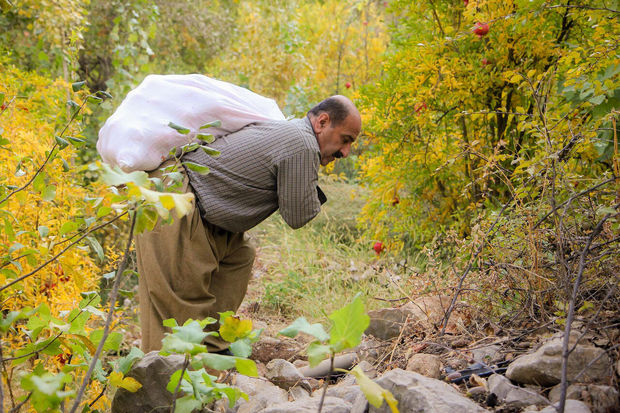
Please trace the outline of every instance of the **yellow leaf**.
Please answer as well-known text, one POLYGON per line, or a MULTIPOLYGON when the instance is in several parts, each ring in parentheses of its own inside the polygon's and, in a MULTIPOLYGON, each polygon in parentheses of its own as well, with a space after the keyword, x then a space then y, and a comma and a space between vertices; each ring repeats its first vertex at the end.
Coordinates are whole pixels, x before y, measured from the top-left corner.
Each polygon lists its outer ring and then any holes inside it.
POLYGON ((368 377, 358 365, 349 372, 354 375, 362 391, 371 405, 378 408, 382 405, 384 400, 385 400, 393 413, 399 413, 397 406, 397 401, 389 390, 383 388, 368 377))
POLYGON ((108 377, 110 384, 117 387, 123 388, 133 393, 140 389, 142 386, 136 379, 129 377, 124 377, 123 372, 112 372, 108 377))
POLYGON ((252 329, 252 321, 247 319, 243 320, 236 316, 230 316, 225 318, 223 323, 220 328, 219 332, 221 337, 225 340, 229 342, 233 342, 240 338, 245 337, 252 329))

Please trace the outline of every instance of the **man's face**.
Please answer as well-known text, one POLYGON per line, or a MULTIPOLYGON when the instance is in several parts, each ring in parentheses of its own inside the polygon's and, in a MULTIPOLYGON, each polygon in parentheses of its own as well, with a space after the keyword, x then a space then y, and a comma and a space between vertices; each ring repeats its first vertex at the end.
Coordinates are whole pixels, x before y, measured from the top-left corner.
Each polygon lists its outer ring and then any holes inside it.
POLYGON ((319 125, 318 140, 321 156, 321 165, 325 166, 337 158, 347 157, 350 152, 352 144, 360 133, 361 125, 359 117, 354 115, 350 115, 341 123, 333 127, 328 115, 323 113, 318 116, 317 120, 319 125))

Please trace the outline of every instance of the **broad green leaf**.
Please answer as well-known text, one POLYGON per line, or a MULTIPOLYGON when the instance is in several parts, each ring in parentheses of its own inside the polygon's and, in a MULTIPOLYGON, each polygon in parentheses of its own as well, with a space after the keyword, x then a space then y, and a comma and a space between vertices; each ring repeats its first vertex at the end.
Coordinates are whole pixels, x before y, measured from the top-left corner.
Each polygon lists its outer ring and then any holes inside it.
POLYGON ((201 402, 195 399, 194 399, 192 395, 186 395, 176 400, 175 409, 175 413, 191 413, 201 408, 202 406, 201 402))
POLYGON ((397 406, 397 401, 394 397, 391 392, 383 388, 368 377, 358 365, 349 372, 356 377, 357 383, 371 405, 377 408, 382 406, 384 399, 390 408, 392 413, 399 413, 397 406))
POLYGON ((61 227, 59 232, 61 236, 74 231, 78 228, 78 224, 72 221, 69 221, 64 223, 61 227))
POLYGON ((107 206, 102 206, 97 210, 96 217, 99 218, 100 218, 112 212, 112 208, 107 206))
POLYGON ((215 137, 213 135, 209 134, 198 133, 197 135, 196 133, 196 138, 202 141, 210 144, 211 143, 215 141, 215 137))
POLYGON ((190 321, 182 326, 176 326, 172 327, 173 333, 167 333, 162 342, 162 347, 163 351, 168 352, 184 354, 195 354, 206 351, 206 346, 202 345, 203 339, 209 335, 202 328, 199 322, 194 320, 187 320, 190 321))
POLYGON ((234 342, 230 345, 230 349, 232 353, 236 356, 240 357, 244 357, 246 358, 250 356, 252 351, 252 347, 249 342, 245 339, 241 339, 234 342))
POLYGON ((49 185, 45 187, 45 188, 42 192, 42 199, 46 201, 51 201, 55 198, 56 194, 56 187, 53 185, 49 185))
POLYGON ((108 380, 111 385, 118 387, 123 388, 133 393, 137 392, 142 386, 137 380, 131 377, 124 377, 124 374, 122 372, 114 371, 108 376, 108 380))
POLYGON ((220 335, 223 339, 231 343, 235 341, 248 335, 252 328, 252 321, 248 319, 242 320, 236 316, 228 316, 221 321, 222 324, 219 329, 220 335))
POLYGON ((105 255, 102 247, 99 242, 96 238, 92 236, 91 236, 86 237, 86 238, 91 246, 92 249, 96 254, 98 258, 100 263, 103 263, 105 260, 105 255))
POLYGON ((208 155, 213 157, 217 157, 221 155, 221 152, 207 146, 200 146, 201 149, 208 155))
POLYGON ((127 374, 135 362, 140 359, 145 355, 142 350, 136 347, 132 347, 129 353, 125 356, 118 359, 115 364, 114 369, 124 374, 127 374))
MULTIPOLYGON (((77 147, 81 147, 86 142, 85 139, 69 136, 67 136, 67 140, 74 146, 77 147)), ((102 99, 98 98, 96 98, 100 100, 102 99)))
POLYGON ((221 127, 221 121, 219 120, 214 120, 214 121, 207 123, 201 126, 199 129, 206 129, 212 127, 221 127))
POLYGON ((174 318, 170 318, 163 321, 162 325, 165 327, 174 328, 172 327, 177 327, 178 325, 175 319, 174 318))
POLYGON ((257 367, 254 361, 249 359, 241 358, 236 358, 235 366, 238 372, 241 374, 252 377, 258 377, 257 367))
POLYGON ((161 203, 161 197, 164 197, 167 206, 171 203, 170 200, 174 203, 174 208, 178 216, 181 217, 186 215, 193 211, 193 205, 194 195, 190 192, 182 194, 172 193, 163 193, 147 189, 140 186, 139 190, 143 198, 148 202, 152 203, 157 210, 158 213, 162 218, 167 219, 169 215, 169 210, 161 203))
POLYGON ((14 322, 23 319, 27 319, 29 316, 28 311, 26 309, 19 311, 11 311, 7 313, 5 317, 0 320, 0 332, 6 333, 14 322))
POLYGON ((198 173, 202 175, 208 174, 210 170, 209 167, 198 164, 193 162, 187 161, 186 161, 182 163, 182 164, 189 169, 198 173))
POLYGON ((168 125, 170 127, 174 129, 181 134, 185 135, 189 133, 190 131, 191 130, 187 128, 179 125, 173 122, 169 122, 168 125))
POLYGON ((370 321, 370 317, 366 313, 359 292, 351 303, 340 309, 333 312, 329 317, 333 324, 330 334, 330 344, 335 352, 339 352, 345 349, 357 346, 361 341, 362 335, 369 325, 370 321))
POLYGON ((49 233, 49 228, 46 226, 39 226, 38 229, 39 235, 40 233, 41 238, 46 238, 49 233))
POLYGON ((69 144, 69 142, 61 137, 59 136, 55 136, 56 143, 57 143, 60 149, 62 149, 66 148, 69 144))
POLYGON ((303 317, 299 317, 301 318, 296 319, 292 324, 278 333, 292 338, 301 332, 308 334, 316 338, 320 341, 323 342, 329 339, 330 335, 326 332, 322 324, 318 323, 313 324, 309 324, 307 320, 303 317))
POLYGON ((206 367, 211 368, 218 370, 227 370, 236 367, 236 358, 234 357, 211 353, 205 353, 197 356, 197 360, 206 367))
POLYGON ((87 83, 84 81, 80 81, 72 83, 72 89, 75 93, 76 92, 83 88, 83 86, 87 83))
MULTIPOLYGON (((118 350, 123 339, 123 335, 118 332, 110 332, 104 344, 103 350, 108 351, 118 351, 118 350)), ((99 343, 103 337, 103 329, 99 329, 91 332, 89 336, 90 340, 94 343, 99 343)))
POLYGON ((102 180, 109 185, 117 186, 129 183, 130 182, 140 186, 144 185, 148 185, 148 173, 141 171, 135 171, 130 173, 126 173, 121 170, 118 166, 110 167, 108 164, 104 163, 102 165, 103 172, 101 175, 102 180))
POLYGON ((331 346, 318 343, 319 342, 314 342, 309 345, 307 350, 308 360, 311 367, 315 367, 322 361, 328 357, 331 353, 331 346))

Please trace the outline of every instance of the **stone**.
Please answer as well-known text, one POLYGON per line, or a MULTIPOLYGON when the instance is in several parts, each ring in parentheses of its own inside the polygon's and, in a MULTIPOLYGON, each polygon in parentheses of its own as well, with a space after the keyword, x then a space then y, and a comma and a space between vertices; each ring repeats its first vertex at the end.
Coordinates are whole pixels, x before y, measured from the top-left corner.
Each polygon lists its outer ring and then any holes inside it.
POLYGON ((300 349, 298 344, 294 341, 282 340, 276 338, 265 336, 266 337, 261 337, 259 341, 253 344, 252 353, 250 358, 254 360, 266 363, 274 359, 281 359, 290 360, 296 357, 300 354, 300 349))
MULTIPOLYGON (((317 413, 320 400, 320 394, 309 398, 292 402, 284 403, 269 407, 263 410, 252 412, 255 413, 317 413)), ((322 412, 325 413, 351 413, 351 404, 339 398, 326 396, 324 400, 322 412)))
POLYGON ((363 398, 363 393, 358 385, 337 385, 328 387, 327 391, 326 396, 334 397, 342 399, 350 403, 351 405, 355 403, 357 397, 361 395, 363 398))
MULTIPOLYGON (((570 399, 566 401, 564 412, 568 413, 592 413, 586 404, 580 401, 570 399)), ((557 413, 556 407, 558 407, 558 402, 552 405, 547 407, 540 411, 540 413, 557 413)))
POLYGON ((371 363, 376 363, 381 358, 382 354, 388 347, 388 343, 378 340, 371 336, 364 336, 360 345, 356 348, 356 352, 360 360, 365 360, 371 363))
POLYGON ((300 386, 294 386, 289 389, 289 400, 294 401, 299 400, 306 399, 310 397, 310 393, 305 389, 300 386))
POLYGON ((488 365, 492 364, 501 358, 500 350, 501 352, 501 347, 497 345, 490 345, 476 348, 471 350, 472 356, 475 362, 480 362, 484 363, 488 365))
POLYGON ((135 379, 143 385, 137 392, 133 393, 121 388, 117 390, 112 402, 111 413, 124 413, 128 412, 137 413, 161 413, 168 412, 172 403, 173 394, 169 392, 166 388, 172 374, 176 371, 182 369, 184 362, 184 357, 180 355, 161 356, 156 350, 147 354, 132 367, 127 376, 135 379))
POLYGON ((512 384, 509 379, 501 375, 494 374, 489 377, 487 381, 489 392, 495 394, 500 402, 504 403, 510 407, 516 407, 523 408, 532 405, 549 405, 549 400, 533 390, 519 387, 512 384))
MULTIPOLYGON (((485 412, 487 411, 471 400, 459 393, 455 388, 444 382, 424 376, 418 373, 406 371, 401 369, 393 369, 374 381, 385 389, 390 391, 398 401, 398 407, 401 412, 416 413, 452 413, 456 412, 471 413, 485 412)), ((392 412, 386 402, 379 408, 369 406, 369 413, 388 413, 392 412)), ((360 406, 364 406, 363 402, 358 398, 352 409, 352 413, 360 413, 360 406)))
MULTIPOLYGON (((580 400, 587 404, 593 413, 607 413, 613 411, 614 408, 620 408, 620 402, 618 390, 611 386, 590 384, 572 384, 567 389, 567 399, 580 400)), ((556 385, 549 393, 549 399, 554 403, 559 401, 561 394, 561 385, 556 385)))
POLYGON ((249 396, 249 400, 240 399, 235 406, 236 413, 254 413, 273 405, 283 403, 288 401, 288 395, 286 391, 275 385, 265 379, 245 376, 236 373, 231 381, 232 385, 238 388, 249 396))
POLYGON ((402 308, 386 308, 377 310, 373 310, 368 312, 370 319, 369 327, 364 332, 382 340, 387 340, 399 336, 401 330, 407 318, 410 313, 408 309, 400 307, 402 308))
POLYGON ((274 384, 286 390, 294 386, 299 385, 306 389, 308 392, 312 391, 312 388, 305 378, 293 364, 283 359, 274 359, 269 362, 266 367, 267 369, 266 378, 270 380, 274 384))
POLYGON ((434 378, 436 379, 440 377, 441 371, 441 363, 439 357, 435 355, 422 353, 418 353, 412 355, 408 361, 406 368, 407 372, 408 371, 419 373, 427 377, 434 378))
MULTIPOLYGON (((534 384, 542 386, 552 386, 558 384, 561 380, 562 352, 562 337, 556 337, 545 343, 533 353, 526 354, 515 359, 508 367, 505 375, 516 383, 525 384, 534 384)), ((591 362, 596 359, 577 380, 585 382, 595 382, 608 380, 612 376, 611 361, 604 350, 587 344, 577 344, 573 352, 568 357, 568 377, 569 381, 575 381, 578 374, 591 362)))
MULTIPOLYGON (((405 325, 405 321, 411 329, 422 330, 438 330, 446 312, 450 305, 452 298, 447 296, 424 296, 397 308, 386 308, 369 312, 370 320, 370 324, 366 333, 383 340, 387 340, 399 336, 401 330, 405 325)), ((446 332, 453 334, 462 329, 459 327, 465 323, 466 318, 464 314, 457 309, 452 312, 450 319, 446 328, 446 332)))

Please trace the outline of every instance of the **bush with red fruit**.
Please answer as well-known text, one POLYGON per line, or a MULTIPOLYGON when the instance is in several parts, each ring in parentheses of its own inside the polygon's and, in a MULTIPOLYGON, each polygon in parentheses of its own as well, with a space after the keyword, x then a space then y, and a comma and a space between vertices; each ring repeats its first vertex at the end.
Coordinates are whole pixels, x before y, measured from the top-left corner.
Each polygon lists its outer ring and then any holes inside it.
POLYGON ((385 248, 382 242, 380 241, 374 242, 373 249, 377 255, 380 255, 382 251, 384 251, 385 248))
POLYGON ((489 31, 489 25, 488 23, 484 23, 476 22, 475 25, 473 32, 475 34, 480 38, 481 38, 486 35, 489 31))

